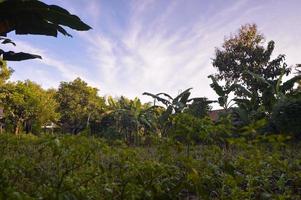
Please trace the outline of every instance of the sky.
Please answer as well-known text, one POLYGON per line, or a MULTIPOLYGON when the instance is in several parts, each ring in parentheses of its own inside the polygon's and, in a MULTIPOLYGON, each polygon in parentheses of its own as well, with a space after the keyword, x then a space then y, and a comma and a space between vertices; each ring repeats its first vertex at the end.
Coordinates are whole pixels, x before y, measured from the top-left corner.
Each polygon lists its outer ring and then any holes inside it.
POLYGON ((46 0, 42 2, 61 6, 79 17, 94 29, 86 32, 79 32, 68 29, 73 36, 72 38, 61 35, 57 38, 44 36, 16 35, 12 32, 7 36, 14 40, 17 46, 9 49, 42 55, 43 59, 39 59, 8 63, 15 71, 12 77, 12 81, 30 79, 46 88, 57 88, 62 81, 71 81, 79 77, 92 86, 98 88, 100 95, 111 95, 115 97, 122 95, 131 98, 138 97, 145 101, 151 101, 150 97, 142 96, 145 91, 153 93, 165 92, 174 95, 192 86, 192 96, 216 99, 216 95, 209 85, 208 75, 216 72, 212 65, 212 61, 216 47, 220 47, 226 37, 235 32, 243 25, 247 23, 256 23, 259 29, 265 36, 267 41, 274 40, 276 44, 275 55, 286 54, 287 62, 290 66, 301 62, 301 0, 88 0, 46 0))

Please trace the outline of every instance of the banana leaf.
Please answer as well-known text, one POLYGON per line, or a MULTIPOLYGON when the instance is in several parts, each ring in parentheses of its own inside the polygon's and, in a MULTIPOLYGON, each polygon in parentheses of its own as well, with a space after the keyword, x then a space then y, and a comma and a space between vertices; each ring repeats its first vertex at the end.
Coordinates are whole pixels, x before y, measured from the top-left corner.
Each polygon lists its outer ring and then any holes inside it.
POLYGON ((16 34, 35 34, 53 36, 57 37, 58 31, 64 35, 71 36, 62 26, 66 26, 79 31, 83 31, 91 29, 91 27, 84 23, 80 18, 75 15, 70 14, 67 10, 58 6, 54 5, 48 5, 40 1, 34 0, 8 0, 0 2, 0 34, 4 36, 9 32, 15 30, 16 34))

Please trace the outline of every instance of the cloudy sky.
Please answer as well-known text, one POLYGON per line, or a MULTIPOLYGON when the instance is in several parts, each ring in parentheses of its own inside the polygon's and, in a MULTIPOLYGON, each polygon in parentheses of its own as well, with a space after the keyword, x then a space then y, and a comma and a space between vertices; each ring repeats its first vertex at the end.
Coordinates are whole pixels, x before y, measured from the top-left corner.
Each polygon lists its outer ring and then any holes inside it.
POLYGON ((77 32, 70 30, 73 38, 61 36, 57 38, 42 36, 16 36, 12 33, 8 35, 18 44, 15 49, 42 55, 43 59, 19 62, 10 62, 9 65, 15 70, 12 80, 21 80, 30 79, 40 84, 45 88, 57 87, 61 81, 70 81, 79 77, 100 90, 100 95, 111 95, 115 96, 124 95, 131 98, 137 96, 147 101, 149 97, 142 97, 142 93, 146 91, 154 93, 165 92, 175 95, 189 87, 193 87, 193 96, 205 96, 212 99, 217 98, 209 86, 210 80, 206 77, 216 71, 211 64, 215 47, 220 47, 225 37, 236 32, 240 26, 247 23, 256 23, 268 40, 274 40, 276 44, 275 55, 281 53, 286 54, 288 64, 301 63, 301 0, 88 0, 45 0, 46 3, 59 5, 67 9, 72 13, 77 15, 94 29, 87 32, 77 32))

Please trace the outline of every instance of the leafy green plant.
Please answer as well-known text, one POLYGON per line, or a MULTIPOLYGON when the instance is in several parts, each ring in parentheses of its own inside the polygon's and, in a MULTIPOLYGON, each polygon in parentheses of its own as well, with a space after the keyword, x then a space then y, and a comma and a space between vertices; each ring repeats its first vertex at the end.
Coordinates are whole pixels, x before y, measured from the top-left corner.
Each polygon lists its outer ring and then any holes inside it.
POLYGON ((301 111, 301 99, 299 98, 285 98, 278 102, 275 106, 272 113, 271 122, 276 128, 279 132, 286 133, 291 133, 295 135, 296 137, 300 137, 301 129, 301 119, 300 115, 301 111))
POLYGON ((208 111, 209 111, 209 104, 210 104, 216 101, 211 101, 206 98, 189 98, 191 94, 190 90, 193 88, 188 88, 182 92, 174 98, 169 95, 165 93, 152 94, 144 91, 143 95, 151 96, 154 100, 154 106, 152 107, 158 107, 155 105, 157 100, 165 105, 165 110, 161 115, 159 118, 159 122, 164 136, 166 136, 167 132, 171 125, 170 118, 172 115, 177 114, 184 112, 184 111, 196 116, 201 117, 202 117, 206 116, 208 111), (164 96, 165 98, 161 97, 164 96))
POLYGON ((285 140, 278 138, 265 138, 270 141, 250 143, 243 142, 239 144, 233 143, 227 148, 213 144, 203 145, 191 145, 189 158, 182 144, 164 137, 157 145, 145 147, 130 147, 121 143, 109 145, 101 139, 81 136, 45 136, 22 135, 16 136, 3 133, 0 137, 0 199, 7 199, 185 199, 189 198, 198 199, 275 199, 279 198, 288 199, 300 199, 301 177, 300 165, 301 157, 299 145, 294 147, 288 145, 284 148, 276 144, 285 140))
POLYGON ((129 144, 133 144, 137 145, 145 141, 143 141, 147 136, 154 135, 158 136, 157 127, 157 119, 156 108, 152 107, 148 104, 142 104, 138 98, 131 100, 124 97, 120 97, 119 99, 114 99, 109 96, 108 101, 109 105, 108 106, 107 111, 103 113, 100 125, 102 127, 99 134, 107 138, 114 139, 122 139, 129 144))

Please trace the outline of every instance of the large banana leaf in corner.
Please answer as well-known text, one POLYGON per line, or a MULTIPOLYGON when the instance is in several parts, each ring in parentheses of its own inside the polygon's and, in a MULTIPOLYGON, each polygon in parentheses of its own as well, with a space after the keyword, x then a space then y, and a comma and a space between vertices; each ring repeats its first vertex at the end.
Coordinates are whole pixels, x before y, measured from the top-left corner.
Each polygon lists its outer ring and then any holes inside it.
MULTIPOLYGON (((80 31, 85 31, 91 29, 91 27, 82 21, 79 17, 71 14, 65 9, 55 5, 48 5, 40 1, 36 0, 0 0, 0 36, 6 36, 9 32, 13 31, 17 34, 33 34, 51 36, 57 37, 58 32, 66 36, 72 36, 61 26, 66 26, 72 29, 80 31)), ((36 58, 41 58, 40 56, 26 53, 22 52, 18 53, 10 52, 5 52, 1 50, 1 54, 4 60, 17 61, 36 58)), ((5 37, 1 44, 12 43, 13 45, 12 41, 5 37)))
POLYGON ((5 37, 8 32, 15 30, 16 34, 35 34, 53 36, 57 37, 58 31, 64 35, 71 36, 62 26, 66 26, 75 30, 84 31, 92 28, 80 20, 81 19, 75 15, 70 14, 67 10, 58 6, 54 5, 48 5, 44 3, 37 0, 5 0, 0 3, 0 34, 5 37))

